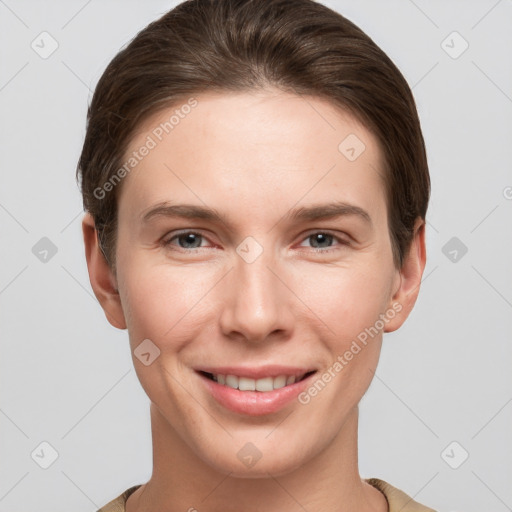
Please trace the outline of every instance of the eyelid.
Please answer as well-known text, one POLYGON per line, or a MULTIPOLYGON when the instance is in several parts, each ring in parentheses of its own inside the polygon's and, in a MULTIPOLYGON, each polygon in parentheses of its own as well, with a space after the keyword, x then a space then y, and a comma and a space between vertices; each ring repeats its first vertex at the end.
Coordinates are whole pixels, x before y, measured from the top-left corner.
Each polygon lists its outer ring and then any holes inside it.
MULTIPOLYGON (((337 239, 337 240, 348 243, 348 241, 341 237, 339 232, 333 230, 327 229, 315 229, 308 231, 301 236, 304 238, 306 238, 314 234, 321 233, 330 235, 337 239)), ((348 234, 343 232, 343 233, 347 238, 351 238, 348 234)))
MULTIPOLYGON (((164 246, 171 246, 171 241, 173 241, 182 235, 190 234, 194 234, 199 235, 204 239, 210 241, 208 236, 206 236, 202 230, 198 229, 193 229, 189 228, 189 229, 178 230, 176 231, 172 231, 168 233, 162 237, 161 242, 164 246), (168 237, 171 233, 173 236, 168 237)), ((200 247, 189 249, 185 249, 178 246, 174 246, 177 250, 181 251, 190 252, 195 251, 199 249, 203 249, 205 247, 200 247)))
MULTIPOLYGON (((178 251, 183 252, 195 252, 206 247, 199 247, 187 249, 172 245, 171 242, 178 238, 180 235, 193 234, 199 235, 206 240, 211 242, 201 229, 194 229, 190 228, 169 232, 163 237, 161 242, 165 247, 172 246, 178 251), (173 234, 167 240, 166 238, 168 234, 173 234)), ((345 239, 332 230, 326 229, 313 229, 301 234, 300 242, 304 241, 314 234, 321 233, 331 236, 342 246, 350 245, 350 241, 345 239)), ((316 252, 326 253, 338 249, 337 245, 332 247, 320 248, 310 247, 316 252)), ((347 234, 345 235, 349 238, 352 238, 347 234)))
MULTIPOLYGON (((301 242, 307 239, 311 236, 318 233, 325 234, 331 236, 338 242, 340 246, 346 246, 350 245, 350 241, 345 239, 335 232, 328 229, 314 229, 307 232, 301 236, 301 242)), ((319 248, 311 247, 315 252, 320 253, 327 253, 339 249, 338 245, 325 248, 319 248)), ((347 234, 345 235, 349 238, 352 238, 347 234)))

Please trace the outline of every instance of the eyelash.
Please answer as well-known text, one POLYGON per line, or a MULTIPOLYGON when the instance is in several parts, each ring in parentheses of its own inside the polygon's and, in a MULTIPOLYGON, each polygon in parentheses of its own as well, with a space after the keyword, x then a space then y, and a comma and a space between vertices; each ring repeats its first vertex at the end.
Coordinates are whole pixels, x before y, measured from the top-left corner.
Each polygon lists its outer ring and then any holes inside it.
MULTIPOLYGON (((167 248, 168 247, 179 252, 194 253, 199 251, 205 247, 200 247, 187 249, 175 246, 172 246, 171 242, 180 237, 189 234, 198 235, 204 239, 208 238, 198 231, 186 230, 176 234, 167 240, 162 240, 162 245, 167 248)), ((330 236, 342 246, 346 246, 350 245, 349 242, 335 235, 327 230, 319 230, 308 233, 302 240, 303 241, 317 234, 322 234, 330 236)), ((326 248, 313 248, 313 252, 325 254, 339 250, 340 247, 326 248)))

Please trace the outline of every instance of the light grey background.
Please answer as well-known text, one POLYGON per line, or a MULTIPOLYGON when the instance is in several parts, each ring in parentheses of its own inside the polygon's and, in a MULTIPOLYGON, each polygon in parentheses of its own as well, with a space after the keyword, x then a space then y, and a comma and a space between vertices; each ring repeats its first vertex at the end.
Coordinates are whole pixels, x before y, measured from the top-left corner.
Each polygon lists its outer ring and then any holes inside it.
MULTIPOLYGON (((332 0, 323 2, 346 16, 368 33, 398 65, 414 91, 427 145, 433 192, 427 219, 428 261, 418 302, 406 324, 397 332, 385 335, 382 356, 375 379, 361 404, 360 465, 362 477, 379 477, 404 490, 417 500, 441 511, 512 511, 512 385, 511 381, 512 255, 512 1, 332 0), (467 450, 469 457, 457 470, 449 466, 459 464, 467 450), (460 247, 446 245, 455 236, 460 247), (460 242, 469 250, 462 255, 460 242)), ((127 334, 109 325, 90 289, 81 236, 81 200, 74 174, 85 131, 86 108, 93 88, 109 61, 139 30, 177 3, 165 1, 54 1, 0 0, 0 200, 1 450, 0 511, 94 511, 130 486, 149 480, 152 460, 148 400, 133 370, 127 334), (31 250, 41 238, 48 237, 58 250, 43 263, 31 250), (58 42, 58 49, 45 60, 31 47, 33 41, 40 52, 51 48, 51 40, 40 35, 45 30, 58 42), (59 453, 55 462, 45 470, 39 465, 50 461, 51 449, 40 443, 47 442, 59 453)))

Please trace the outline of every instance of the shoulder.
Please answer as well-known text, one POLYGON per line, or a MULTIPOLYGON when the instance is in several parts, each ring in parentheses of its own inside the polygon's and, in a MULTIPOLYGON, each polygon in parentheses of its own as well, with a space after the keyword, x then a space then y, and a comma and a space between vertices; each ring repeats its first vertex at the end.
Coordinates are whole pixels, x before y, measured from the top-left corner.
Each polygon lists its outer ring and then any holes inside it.
POLYGON ((131 487, 126 490, 120 495, 116 498, 111 501, 98 510, 97 512, 125 512, 125 504, 129 496, 139 488, 143 484, 139 484, 131 487))
MULTIPOLYGON (((382 480, 376 478, 364 479, 369 484, 381 491, 384 495, 389 505, 389 512, 436 512, 435 510, 425 506, 415 501, 405 493, 382 480)), ((126 490, 120 495, 102 507, 96 512, 125 512, 125 504, 129 496, 143 484, 139 484, 126 490)))
POLYGON ((389 512, 437 512, 433 509, 425 506, 415 501, 409 496, 401 490, 394 487, 385 481, 375 478, 364 479, 369 484, 381 491, 385 496, 388 502, 389 508, 389 512))

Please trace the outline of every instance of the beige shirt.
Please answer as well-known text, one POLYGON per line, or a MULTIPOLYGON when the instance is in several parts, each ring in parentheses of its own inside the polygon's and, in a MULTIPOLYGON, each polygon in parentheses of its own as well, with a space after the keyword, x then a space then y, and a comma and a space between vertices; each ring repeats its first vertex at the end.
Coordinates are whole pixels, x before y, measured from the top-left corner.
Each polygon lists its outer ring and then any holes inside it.
MULTIPOLYGON (((389 512, 436 512, 435 510, 427 507, 415 501, 402 491, 379 479, 374 478, 364 480, 382 492, 387 499, 389 512)), ((136 485, 126 490, 119 496, 97 511, 98 512, 125 512, 125 504, 128 498, 141 485, 136 485)))

